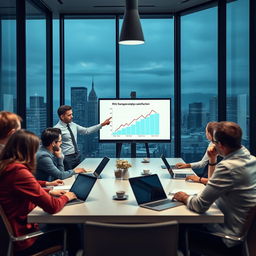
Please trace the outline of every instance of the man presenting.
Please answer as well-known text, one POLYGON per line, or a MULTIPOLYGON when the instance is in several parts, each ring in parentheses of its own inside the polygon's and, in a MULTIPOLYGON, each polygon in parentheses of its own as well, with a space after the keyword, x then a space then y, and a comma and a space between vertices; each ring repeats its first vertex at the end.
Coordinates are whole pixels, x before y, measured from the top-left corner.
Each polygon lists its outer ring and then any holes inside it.
POLYGON ((53 127, 58 128, 61 130, 62 138, 62 143, 61 147, 65 158, 64 159, 64 164, 65 170, 69 170, 74 168, 81 162, 81 158, 77 145, 77 134, 81 134, 86 135, 91 133, 96 132, 104 126, 110 124, 110 120, 111 118, 106 119, 103 123, 93 126, 87 128, 79 125, 73 122, 72 123, 73 116, 72 107, 67 105, 64 105, 60 106, 57 112, 60 119, 58 123, 53 127))
MULTIPOLYGON (((203 213, 207 211, 211 205, 215 202, 224 215, 224 224, 211 224, 207 227, 212 231, 220 232, 225 235, 238 237, 242 235, 245 222, 248 213, 256 204, 256 159, 245 147, 241 146, 242 131, 238 124, 231 122, 220 122, 214 130, 212 143, 214 144, 214 147, 208 150, 209 164, 209 180, 204 190, 198 196, 190 196, 183 192, 179 192, 174 195, 174 199, 183 202, 191 210, 199 213, 203 213), (223 160, 217 163, 217 155, 223 156, 223 160)), ((232 247, 236 245, 236 242, 230 240, 224 239, 224 246, 228 247, 232 247)))

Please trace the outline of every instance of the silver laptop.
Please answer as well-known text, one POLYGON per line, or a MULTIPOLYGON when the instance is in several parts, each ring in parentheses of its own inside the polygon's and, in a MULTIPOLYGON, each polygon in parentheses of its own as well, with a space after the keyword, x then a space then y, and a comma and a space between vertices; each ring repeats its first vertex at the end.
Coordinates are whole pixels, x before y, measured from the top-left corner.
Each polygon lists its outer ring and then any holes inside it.
POLYGON ((104 157, 99 164, 93 173, 87 173, 83 175, 86 175, 93 176, 99 179, 103 177, 100 175, 105 167, 109 161, 110 159, 108 157, 104 157))
POLYGON ((173 179, 185 179, 188 175, 192 175, 194 174, 192 170, 188 168, 182 169, 175 168, 175 166, 170 166, 170 165, 167 160, 165 156, 162 153, 161 157, 162 161, 163 161, 166 168, 173 179), (175 170, 178 170, 178 172, 175 172, 175 170))
POLYGON ((175 201, 168 199, 157 174, 152 174, 154 175, 143 176, 130 178, 129 181, 131 186, 137 202, 139 206, 153 210, 159 211, 174 207, 181 205, 183 205, 183 203, 175 201))
POLYGON ((95 183, 97 179, 96 177, 92 176, 85 175, 81 174, 78 174, 72 186, 69 191, 75 193, 75 194, 77 197, 78 198, 71 201, 70 201, 65 205, 71 205, 75 204, 84 203, 86 200, 95 183))

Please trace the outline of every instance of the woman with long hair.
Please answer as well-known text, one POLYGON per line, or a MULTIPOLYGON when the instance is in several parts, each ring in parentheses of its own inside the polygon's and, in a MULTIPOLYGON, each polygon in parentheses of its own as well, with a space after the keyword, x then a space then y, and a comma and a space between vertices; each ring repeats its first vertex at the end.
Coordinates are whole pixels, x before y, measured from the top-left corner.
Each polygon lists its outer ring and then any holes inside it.
MULTIPOLYGON (((39 145, 39 138, 34 134, 25 130, 19 130, 11 136, 0 155, 0 203, 13 229, 15 236, 20 236, 38 230, 39 228, 38 224, 31 224, 27 223, 27 215, 37 206, 41 207, 46 212, 52 214, 56 213, 62 209, 67 202, 76 198, 75 194, 71 192, 67 192, 55 193, 54 195, 60 197, 53 197, 48 190, 41 187, 47 183, 45 182, 39 182, 35 179, 34 174, 36 167, 36 161, 35 154, 39 145)), ((35 237, 21 242, 16 242, 14 250, 16 255, 29 255, 33 252, 33 248, 39 247, 35 237)), ((46 236, 43 240, 47 241, 46 236)))
POLYGON ((205 134, 207 139, 209 142, 209 143, 204 155, 201 160, 197 162, 187 163, 178 163, 177 162, 176 167, 180 169, 185 168, 191 168, 196 169, 205 168, 205 170, 202 176, 203 177, 200 177, 196 175, 191 175, 186 177, 186 180, 190 180, 192 181, 201 183, 206 184, 208 181, 208 171, 208 167, 207 169, 209 158, 207 152, 209 148, 210 150, 213 146, 212 139, 213 141, 213 132, 215 127, 217 126, 218 122, 209 122, 206 126, 205 130, 205 134))

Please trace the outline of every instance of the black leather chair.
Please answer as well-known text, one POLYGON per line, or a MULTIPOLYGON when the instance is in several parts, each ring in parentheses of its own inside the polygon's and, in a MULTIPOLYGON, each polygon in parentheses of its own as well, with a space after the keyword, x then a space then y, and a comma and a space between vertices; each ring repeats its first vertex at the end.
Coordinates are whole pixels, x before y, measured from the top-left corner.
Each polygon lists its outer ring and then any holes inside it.
POLYGON ((66 230, 64 229, 55 229, 47 231, 38 231, 30 233, 29 234, 17 237, 14 236, 12 228, 0 204, 0 256, 11 256, 14 254, 13 249, 14 242, 19 241, 23 241, 27 239, 32 238, 37 236, 46 235, 51 232, 58 232, 62 231, 63 233, 63 244, 52 246, 46 249, 39 251, 36 253, 29 256, 45 256, 54 253, 63 251, 63 255, 66 251, 66 230))
POLYGON ((154 256, 158 255, 165 256, 177 256, 178 254, 177 250, 178 238, 178 225, 177 221, 173 221, 160 223, 146 224, 110 224, 87 221, 84 226, 84 256, 100 256, 104 255, 119 256, 143 256, 141 255, 154 256))

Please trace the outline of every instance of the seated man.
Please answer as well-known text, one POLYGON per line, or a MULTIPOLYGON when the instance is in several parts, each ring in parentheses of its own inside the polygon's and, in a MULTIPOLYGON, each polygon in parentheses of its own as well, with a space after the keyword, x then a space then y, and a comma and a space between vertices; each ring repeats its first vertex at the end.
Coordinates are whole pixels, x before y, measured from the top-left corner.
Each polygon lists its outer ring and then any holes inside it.
MULTIPOLYGON (((203 213, 207 211, 211 205, 215 202, 224 215, 224 224, 209 224, 207 228, 213 231, 220 232, 228 236, 241 236, 242 234, 244 224, 248 213, 256 204, 256 159, 245 147, 241 145, 242 132, 240 127, 236 123, 230 122, 220 122, 214 130, 212 143, 215 145, 213 149, 208 150, 209 164, 209 180, 204 190, 198 196, 190 196, 183 192, 179 192, 174 195, 174 199, 183 202, 191 210, 199 213, 203 213), (217 164, 217 155, 223 156, 223 160, 217 164)), ((225 239, 223 241, 226 247, 231 247, 236 245, 236 242, 225 239)))
POLYGON ((42 133, 41 137, 41 141, 42 145, 38 151, 36 155, 37 162, 36 179, 43 180, 52 181, 56 179, 65 179, 72 176, 76 173, 81 173, 86 171, 82 168, 77 168, 73 170, 64 170, 63 159, 62 151, 60 146, 62 142, 61 134, 61 130, 57 128, 46 128, 42 133))

